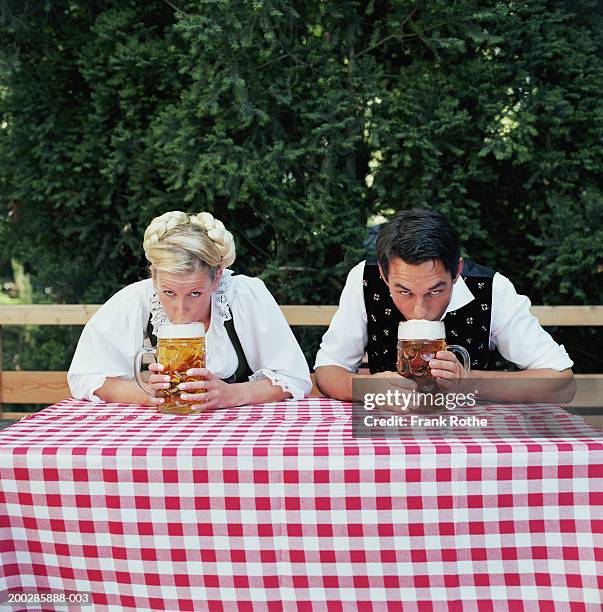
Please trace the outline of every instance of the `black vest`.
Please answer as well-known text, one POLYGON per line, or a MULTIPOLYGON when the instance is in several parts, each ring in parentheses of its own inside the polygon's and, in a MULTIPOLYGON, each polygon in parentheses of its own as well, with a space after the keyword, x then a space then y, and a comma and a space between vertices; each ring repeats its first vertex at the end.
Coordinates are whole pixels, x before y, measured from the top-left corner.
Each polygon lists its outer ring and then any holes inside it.
MULTIPOLYGON (((461 275, 475 299, 455 311, 448 312, 444 318, 447 341, 451 344, 457 344, 466 348, 470 355, 472 369, 487 370, 492 368, 497 352, 489 350, 490 323, 492 300, 492 282, 495 271, 465 260, 461 275)), ((372 374, 385 371, 396 371, 397 345, 397 332, 399 322, 406 320, 395 306, 389 292, 389 288, 381 278, 377 264, 367 261, 365 265, 363 281, 364 298, 367 316, 367 328, 368 338, 367 349, 369 370, 372 374)))

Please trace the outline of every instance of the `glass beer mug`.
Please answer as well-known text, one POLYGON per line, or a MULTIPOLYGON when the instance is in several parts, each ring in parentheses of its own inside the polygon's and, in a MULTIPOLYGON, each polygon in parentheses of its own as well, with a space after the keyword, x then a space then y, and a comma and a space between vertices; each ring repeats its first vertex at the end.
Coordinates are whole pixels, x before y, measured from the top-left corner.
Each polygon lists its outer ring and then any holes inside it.
POLYGON ((159 408, 159 412, 174 414, 190 414, 198 411, 192 409, 192 402, 180 399, 181 393, 187 393, 178 389, 179 383, 202 380, 201 377, 189 376, 185 373, 191 368, 205 368, 205 331, 203 323, 192 323, 190 324, 168 324, 161 326, 157 334, 157 348, 143 348, 138 351, 134 359, 134 372, 137 383, 146 392, 164 398, 164 402, 159 408), (154 390, 146 383, 141 380, 141 371, 142 357, 146 354, 154 354, 158 362, 163 365, 164 369, 161 374, 170 376, 170 387, 166 389, 154 390))
POLYGON ((405 377, 413 379, 417 384, 417 390, 421 392, 433 392, 439 390, 429 366, 429 360, 436 358, 437 351, 457 351, 461 355, 465 376, 470 372, 470 357, 468 352, 464 347, 457 345, 447 345, 445 337, 444 321, 414 320, 399 322, 398 335, 397 360, 397 372, 405 377))

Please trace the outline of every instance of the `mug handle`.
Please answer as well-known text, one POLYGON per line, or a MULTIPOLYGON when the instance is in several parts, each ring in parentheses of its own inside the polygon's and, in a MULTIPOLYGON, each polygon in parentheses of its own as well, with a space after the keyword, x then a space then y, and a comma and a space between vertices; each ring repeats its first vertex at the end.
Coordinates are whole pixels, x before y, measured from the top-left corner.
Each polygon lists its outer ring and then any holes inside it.
POLYGON ((134 373, 136 381, 140 388, 148 394, 155 395, 155 390, 142 380, 141 373, 142 359, 145 354, 152 354, 156 356, 156 349, 154 348, 142 347, 136 354, 134 358, 134 373))
POLYGON ((445 350, 457 351, 461 354, 463 363, 464 373, 464 378, 469 374, 471 367, 470 360, 470 356, 467 350, 463 347, 459 345, 447 345, 445 350))

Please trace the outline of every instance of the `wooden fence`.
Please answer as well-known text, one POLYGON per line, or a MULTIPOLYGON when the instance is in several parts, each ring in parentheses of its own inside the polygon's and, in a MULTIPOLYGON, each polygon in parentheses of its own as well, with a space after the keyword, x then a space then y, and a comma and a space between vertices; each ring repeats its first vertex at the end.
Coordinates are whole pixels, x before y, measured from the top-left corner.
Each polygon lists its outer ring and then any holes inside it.
MULTIPOLYGON (((38 403, 51 404, 71 396, 67 383, 66 372, 42 371, 2 371, 2 327, 10 325, 84 325, 100 306, 83 304, 81 305, 0 305, 0 418, 14 419, 21 418, 27 414, 23 412, 1 412, 2 403, 23 404, 38 403)), ((603 306, 533 306, 531 310, 543 326, 603 326, 603 306)), ((337 308, 333 306, 288 305, 280 307, 291 326, 328 326, 337 308)), ((580 388, 574 404, 580 407, 599 406, 603 395, 603 374, 586 374, 576 376, 580 379, 591 379, 592 385, 588 395, 580 395, 580 388)), ((316 389, 312 393, 318 393, 316 389)))

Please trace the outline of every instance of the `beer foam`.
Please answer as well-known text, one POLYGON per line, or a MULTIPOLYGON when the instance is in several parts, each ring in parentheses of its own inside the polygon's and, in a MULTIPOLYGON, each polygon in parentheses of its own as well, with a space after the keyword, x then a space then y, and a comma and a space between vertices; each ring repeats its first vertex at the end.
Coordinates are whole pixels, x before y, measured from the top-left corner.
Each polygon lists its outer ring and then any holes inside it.
POLYGON ((443 321, 434 321, 418 319, 400 322, 398 329, 398 339, 409 340, 416 340, 420 339, 431 340, 445 339, 445 329, 443 321))
POLYGON ((191 323, 189 324, 165 324, 160 327, 156 337, 159 339, 180 339, 204 337, 205 333, 204 323, 191 323))

